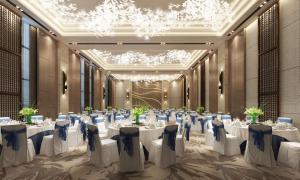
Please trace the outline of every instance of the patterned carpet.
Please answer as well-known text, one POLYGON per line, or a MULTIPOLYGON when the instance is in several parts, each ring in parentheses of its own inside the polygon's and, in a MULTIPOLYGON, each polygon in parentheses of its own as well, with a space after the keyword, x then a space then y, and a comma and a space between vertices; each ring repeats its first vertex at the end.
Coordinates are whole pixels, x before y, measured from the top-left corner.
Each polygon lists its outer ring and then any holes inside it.
POLYGON ((83 180, 87 179, 92 180, 104 179, 119 180, 138 180, 142 179, 157 180, 161 179, 168 180, 191 180, 195 179, 232 180, 278 180, 282 179, 287 180, 293 180, 300 179, 300 172, 296 171, 292 169, 278 166, 272 169, 259 166, 253 166, 245 163, 243 156, 238 156, 228 157, 220 155, 214 152, 208 147, 204 145, 204 141, 202 136, 193 134, 190 142, 186 144, 186 152, 184 157, 177 160, 177 164, 169 168, 163 169, 157 168, 151 163, 145 163, 145 172, 135 173, 118 173, 118 164, 114 164, 108 168, 98 169, 89 164, 88 157, 82 147, 82 150, 78 150, 62 155, 51 158, 41 156, 37 156, 33 162, 19 166, 3 169, 0 173, 0 179, 7 180, 71 180, 75 179, 79 180, 83 180))

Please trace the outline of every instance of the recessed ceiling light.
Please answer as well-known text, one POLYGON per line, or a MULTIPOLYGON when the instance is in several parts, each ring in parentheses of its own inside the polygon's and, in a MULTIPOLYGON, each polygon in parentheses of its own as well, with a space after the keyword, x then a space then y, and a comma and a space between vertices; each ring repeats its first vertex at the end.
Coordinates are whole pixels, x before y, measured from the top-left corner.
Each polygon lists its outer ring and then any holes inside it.
POLYGON ((166 42, 162 42, 159 44, 163 45, 166 45, 166 42))
POLYGON ((123 45, 123 42, 117 42, 117 45, 123 45))
POLYGON ((77 44, 77 42, 72 42, 72 45, 76 46, 77 44))

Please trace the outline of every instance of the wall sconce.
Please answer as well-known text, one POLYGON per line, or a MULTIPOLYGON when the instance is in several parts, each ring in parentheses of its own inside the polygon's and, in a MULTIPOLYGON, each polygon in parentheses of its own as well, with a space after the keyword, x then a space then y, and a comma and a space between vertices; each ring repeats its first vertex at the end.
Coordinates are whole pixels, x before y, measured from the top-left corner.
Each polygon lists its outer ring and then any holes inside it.
POLYGON ((224 80, 223 76, 223 72, 222 70, 219 76, 219 89, 221 94, 223 94, 223 88, 224 90, 223 83, 223 78, 224 80))
POLYGON ((103 100, 104 100, 106 95, 105 88, 103 86, 103 100))
POLYGON ((62 81, 63 85, 62 86, 62 90, 63 94, 65 94, 67 90, 67 77, 64 71, 62 71, 62 81))
POLYGON ((189 91, 190 89, 188 87, 187 91, 187 95, 186 93, 187 99, 189 99, 189 91))
POLYGON ((164 100, 166 101, 168 97, 167 92, 168 91, 164 91, 163 96, 164 100))
POLYGON ((130 92, 128 90, 126 93, 126 100, 128 101, 130 97, 130 92))

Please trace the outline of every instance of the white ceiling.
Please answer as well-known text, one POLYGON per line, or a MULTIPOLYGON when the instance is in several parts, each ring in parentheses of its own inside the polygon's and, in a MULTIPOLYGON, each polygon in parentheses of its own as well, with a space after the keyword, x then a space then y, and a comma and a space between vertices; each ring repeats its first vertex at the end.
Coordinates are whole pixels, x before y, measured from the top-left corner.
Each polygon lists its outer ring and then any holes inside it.
MULTIPOLYGON (((188 69, 194 62, 205 55, 205 51, 216 48, 220 42, 227 38, 226 35, 256 8, 263 0, 226 0, 232 5, 232 19, 228 22, 224 22, 224 24, 220 31, 215 31, 209 28, 201 26, 201 22, 196 26, 177 29, 173 29, 162 34, 158 37, 152 37, 146 40, 137 36, 130 26, 116 27, 114 36, 96 37, 94 33, 86 31, 76 23, 65 24, 56 14, 57 9, 46 9, 40 5, 39 0, 12 0, 29 14, 44 24, 50 29, 55 32, 58 38, 69 44, 71 48, 81 51, 86 56, 90 58, 105 69, 110 71, 119 70, 126 70, 130 71, 135 70, 176 70, 180 71, 188 69), (150 54, 161 52, 174 49, 199 52, 196 56, 184 65, 178 64, 163 65, 154 67, 150 67, 139 65, 119 66, 115 64, 108 64, 102 61, 100 57, 96 57, 88 51, 92 49, 95 49, 103 51, 108 51, 114 54, 116 54, 128 51, 135 51, 150 54), (165 42, 167 45, 161 45, 160 42, 165 42), (76 41, 76 45, 70 44, 76 41), (205 44, 210 42, 213 44, 205 44), (114 43, 120 43, 118 45, 114 43)), ((171 2, 175 4, 184 2, 184 0, 135 0, 136 7, 154 9, 166 9, 171 2)), ((103 0, 70 0, 69 3, 73 3, 77 5, 78 9, 91 10, 98 4, 103 2, 103 0)))

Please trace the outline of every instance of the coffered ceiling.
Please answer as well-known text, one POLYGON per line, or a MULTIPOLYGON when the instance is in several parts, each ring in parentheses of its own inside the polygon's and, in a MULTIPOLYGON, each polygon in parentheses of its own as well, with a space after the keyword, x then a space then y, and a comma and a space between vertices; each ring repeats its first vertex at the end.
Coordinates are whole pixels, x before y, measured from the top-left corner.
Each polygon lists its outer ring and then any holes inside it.
POLYGON ((257 7, 263 0, 148 0, 57 0, 10 0, 14 3, 21 7, 28 14, 47 27, 56 34, 58 38, 62 40, 75 50, 79 50, 84 55, 92 60, 100 66, 109 71, 120 70, 130 71, 135 70, 176 70, 180 71, 188 69, 194 62, 205 56, 208 50, 216 48, 220 42, 226 38, 229 33, 257 8, 257 7), (182 59, 183 52, 191 58, 182 59), (160 59, 160 63, 152 63, 156 59, 160 59), (172 53, 172 58, 168 58, 168 54, 172 53), (177 54, 173 52, 182 52, 177 54), (121 58, 118 62, 117 58, 121 58))

